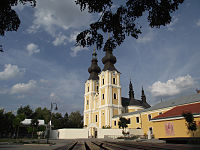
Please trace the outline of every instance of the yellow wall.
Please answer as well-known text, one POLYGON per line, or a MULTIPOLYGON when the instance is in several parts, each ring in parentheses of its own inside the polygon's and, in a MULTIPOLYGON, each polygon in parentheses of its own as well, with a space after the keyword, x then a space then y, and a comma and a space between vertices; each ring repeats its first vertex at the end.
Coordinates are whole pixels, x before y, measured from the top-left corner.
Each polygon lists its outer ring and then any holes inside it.
MULTIPOLYGON (((105 98, 106 100, 105 93, 105 88, 101 89, 101 105, 105 105, 105 98), (104 100, 102 96, 102 95, 104 94, 104 100)), ((99 96, 100 96, 100 95, 99 94, 99 96)))
POLYGON ((118 115, 118 108, 114 108, 113 111, 113 116, 118 115))
POLYGON ((118 105, 118 90, 115 88, 113 88, 112 91, 112 103, 116 105, 118 105), (116 95, 116 99, 114 99, 114 92, 116 95))
MULTIPOLYGON (((188 132, 188 130, 185 123, 186 123, 185 119, 183 117, 182 119, 178 119, 166 121, 159 121, 153 122, 154 133, 153 133, 156 139, 157 138, 164 138, 181 137, 192 137, 192 133, 190 132, 188 132), (166 133, 165 124, 168 123, 173 124, 173 126, 174 134, 172 135, 167 135, 166 133)), ((199 129, 198 129, 195 135, 196 136, 200 137, 200 134, 199 129)), ((198 122, 200 121, 200 118, 195 118, 195 121, 198 122)))
POLYGON ((104 126, 105 126, 105 110, 101 110, 101 127, 104 126))

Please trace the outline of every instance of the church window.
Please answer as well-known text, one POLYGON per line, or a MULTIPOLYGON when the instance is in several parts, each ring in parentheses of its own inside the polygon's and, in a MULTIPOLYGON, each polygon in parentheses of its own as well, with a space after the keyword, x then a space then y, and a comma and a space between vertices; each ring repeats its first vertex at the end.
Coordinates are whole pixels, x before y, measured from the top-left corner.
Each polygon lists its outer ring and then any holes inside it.
POLYGON ((116 98, 116 94, 115 92, 113 97, 114 97, 115 100, 116 98))
POLYGON ((104 99, 104 94, 102 94, 102 99, 104 99))
POLYGON ((98 85, 97 87, 97 92, 98 90, 98 85))
POLYGON ((89 91, 89 85, 88 87, 88 93, 89 91))
POLYGON ((87 99, 87 104, 88 106, 89 102, 87 99))
POLYGON ((150 122, 151 118, 151 114, 148 115, 148 119, 150 122))
POLYGON ((139 117, 136 117, 136 123, 139 123, 140 119, 139 121, 139 117))
POLYGON ((98 117, 97 119, 98 116, 96 114, 96 123, 97 121, 98 117))
POLYGON ((102 83, 104 86, 104 80, 103 78, 102 83))
POLYGON ((104 111, 103 114, 104 116, 104 111))
POLYGON ((153 130, 152 127, 149 127, 149 130, 150 134, 153 134, 153 130))
POLYGON ((114 126, 116 126, 116 121, 114 121, 114 126))
POLYGON ((113 84, 117 84, 115 82, 115 78, 113 78, 113 84))

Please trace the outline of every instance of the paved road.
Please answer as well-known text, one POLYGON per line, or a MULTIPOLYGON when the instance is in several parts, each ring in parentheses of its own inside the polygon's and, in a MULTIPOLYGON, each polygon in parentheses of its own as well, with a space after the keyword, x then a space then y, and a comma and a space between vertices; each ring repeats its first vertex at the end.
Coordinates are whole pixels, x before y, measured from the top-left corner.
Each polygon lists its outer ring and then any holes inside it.
POLYGON ((81 139, 77 140, 58 140, 50 141, 57 143, 54 145, 11 145, 1 144, 0 146, 0 150, 181 150, 179 149, 186 150, 200 150, 200 145, 193 145, 175 144, 155 143, 136 142, 132 141, 120 141, 114 140, 96 139, 81 139))

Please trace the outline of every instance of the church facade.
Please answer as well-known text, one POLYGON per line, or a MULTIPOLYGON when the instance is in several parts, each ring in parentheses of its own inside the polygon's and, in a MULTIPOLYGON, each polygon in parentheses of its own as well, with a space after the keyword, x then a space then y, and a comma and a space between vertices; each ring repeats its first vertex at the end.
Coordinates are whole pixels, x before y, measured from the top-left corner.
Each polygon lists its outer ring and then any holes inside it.
POLYGON ((113 121, 113 117, 121 115, 125 113, 128 113, 148 108, 150 107, 146 100, 146 96, 142 87, 142 93, 141 100, 135 99, 134 94, 133 88, 131 80, 129 86, 129 98, 122 97, 121 95, 120 72, 116 69, 114 65, 116 62, 116 58, 113 54, 111 49, 106 49, 105 55, 102 59, 102 63, 105 65, 102 71, 98 65, 97 55, 95 51, 93 52, 92 57, 91 66, 87 69, 90 75, 88 79, 85 83, 84 106, 84 126, 89 129, 89 136, 96 136, 98 128, 112 128, 113 121))

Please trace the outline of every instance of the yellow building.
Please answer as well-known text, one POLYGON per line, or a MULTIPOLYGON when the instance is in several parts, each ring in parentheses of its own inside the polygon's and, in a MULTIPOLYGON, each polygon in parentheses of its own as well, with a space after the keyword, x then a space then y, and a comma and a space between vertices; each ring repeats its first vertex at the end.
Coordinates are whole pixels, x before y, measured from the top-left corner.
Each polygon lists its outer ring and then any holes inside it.
POLYGON ((90 74, 89 79, 85 83, 84 106, 84 126, 89 128, 89 136, 96 136, 98 128, 110 128, 113 126, 112 123, 113 117, 125 113, 132 112, 151 107, 146 101, 146 98, 142 87, 142 97, 141 95, 142 100, 135 99, 132 84, 130 81, 129 90, 129 98, 121 97, 120 73, 115 67, 114 65, 116 62, 116 57, 113 55, 112 50, 108 49, 107 48, 105 56, 102 59, 104 66, 103 70, 101 71, 97 63, 98 61, 96 55, 97 55, 95 51, 93 52, 92 57, 91 66, 87 69, 90 74))
MULTIPOLYGON (((129 98, 121 97, 120 72, 115 68, 116 58, 113 54, 111 49, 105 49, 105 55, 102 59, 103 65, 104 63, 104 67, 101 72, 101 70, 97 63, 98 62, 95 51, 93 52, 92 57, 91 66, 87 69, 90 74, 88 79, 85 83, 84 106, 84 126, 89 129, 88 137, 97 137, 97 130, 100 128, 108 128, 117 129, 119 128, 118 124, 120 117, 124 117, 130 120, 128 127, 130 129, 138 129, 143 130, 145 135, 149 134, 154 135, 155 138, 182 137, 186 137, 190 136, 185 125, 185 120, 180 116, 180 112, 178 117, 170 116, 172 118, 162 118, 162 116, 171 112, 171 110, 175 109, 180 106, 194 104, 194 107, 200 100, 200 95, 199 93, 170 100, 159 103, 151 107, 147 102, 145 94, 143 88, 142 89, 141 100, 135 99, 133 87, 131 81, 129 85, 129 98), (167 126, 173 128, 173 134, 170 135, 167 130, 166 131, 167 126)), ((195 119, 198 123, 199 119, 199 115, 195 114, 195 119)))

